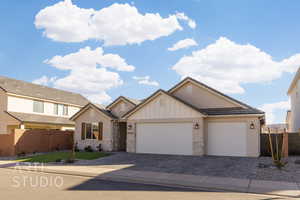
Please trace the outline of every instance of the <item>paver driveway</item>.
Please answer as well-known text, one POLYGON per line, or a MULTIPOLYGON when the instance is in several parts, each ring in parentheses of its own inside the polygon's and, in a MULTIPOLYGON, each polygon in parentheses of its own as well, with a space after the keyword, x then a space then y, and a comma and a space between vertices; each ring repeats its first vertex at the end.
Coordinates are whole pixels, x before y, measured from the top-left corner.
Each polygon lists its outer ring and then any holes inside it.
POLYGON ((113 153, 112 156, 90 161, 80 161, 75 164, 78 165, 92 165, 101 167, 106 166, 113 166, 117 167, 121 165, 125 165, 127 169, 142 171, 164 172, 169 173, 190 174, 194 175, 209 176, 244 178, 279 181, 293 181, 300 182, 300 165, 295 164, 295 160, 300 158, 298 157, 289 157, 289 163, 284 170, 279 170, 274 167, 260 168, 261 163, 262 164, 271 166, 271 158, 269 157, 252 158, 232 157, 227 157, 205 156, 201 157, 197 156, 158 155, 148 154, 117 153, 113 153))

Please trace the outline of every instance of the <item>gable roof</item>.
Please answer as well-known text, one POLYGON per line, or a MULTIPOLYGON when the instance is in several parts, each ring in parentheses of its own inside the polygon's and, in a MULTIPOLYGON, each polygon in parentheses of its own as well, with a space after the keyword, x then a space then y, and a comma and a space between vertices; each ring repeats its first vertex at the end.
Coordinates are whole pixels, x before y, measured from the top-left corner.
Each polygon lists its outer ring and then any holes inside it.
POLYGON ((48 124, 67 125, 74 125, 74 122, 68 119, 69 118, 61 117, 51 116, 34 114, 28 113, 10 112, 6 111, 6 113, 17 120, 21 122, 34 123, 43 123, 48 124))
POLYGON ((141 103, 136 106, 132 109, 125 113, 122 117, 123 118, 129 117, 129 116, 133 114, 149 102, 153 99, 160 93, 164 94, 178 101, 186 106, 191 108, 196 111, 200 113, 200 114, 205 116, 206 114, 199 109, 192 105, 180 99, 161 89, 159 89, 147 98, 141 103))
POLYGON ((187 77, 184 79, 169 90, 168 91, 169 93, 173 93, 175 91, 183 85, 187 83, 187 82, 191 82, 194 83, 199 86, 206 89, 215 94, 235 104, 236 105, 240 106, 246 109, 248 109, 262 113, 260 112, 263 112, 246 104, 231 97, 215 89, 214 89, 203 83, 190 77, 187 77))
POLYGON ((179 83, 177 84, 173 87, 167 92, 161 89, 158 90, 150 96, 144 100, 138 105, 133 108, 123 115, 122 118, 125 118, 129 116, 135 112, 139 109, 160 92, 161 92, 177 100, 202 114, 202 115, 207 116, 212 116, 233 115, 264 115, 264 112, 239 101, 224 94, 198 81, 189 77, 187 77, 179 83), (196 84, 200 85, 200 87, 203 87, 212 92, 223 98, 225 98, 229 101, 234 103, 238 106, 234 107, 230 107, 212 108, 198 108, 195 106, 171 94, 175 91, 175 90, 190 81, 196 84))
POLYGON ((120 96, 111 103, 107 106, 106 105, 106 109, 110 109, 111 108, 118 103, 123 100, 124 101, 129 103, 135 106, 139 104, 141 101, 139 101, 139 100, 126 97, 122 96, 120 96))
POLYGON ((293 88, 296 86, 298 79, 299 81, 300 75, 300 67, 299 67, 290 85, 287 93, 288 95, 292 92, 293 88))
POLYGON ((114 119, 118 119, 118 117, 114 116, 111 112, 98 105, 91 103, 89 103, 82 108, 69 119, 73 121, 76 119, 87 110, 90 108, 93 108, 102 113, 109 118, 113 120, 114 119))
POLYGON ((79 94, 66 91, 48 87, 23 81, 5 77, 1 76, 0 77, 0 88, 1 88, 8 93, 12 93, 12 94, 30 97, 48 100, 50 100, 63 103, 67 103, 75 105, 82 106, 86 105, 89 101, 86 98, 79 94))

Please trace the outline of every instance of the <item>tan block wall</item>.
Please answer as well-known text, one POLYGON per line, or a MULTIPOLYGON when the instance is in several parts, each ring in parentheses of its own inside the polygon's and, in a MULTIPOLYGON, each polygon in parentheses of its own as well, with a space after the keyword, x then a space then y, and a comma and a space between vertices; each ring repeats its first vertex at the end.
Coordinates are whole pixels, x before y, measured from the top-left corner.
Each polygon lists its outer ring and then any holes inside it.
POLYGON ((135 122, 131 121, 127 121, 127 142, 126 149, 127 147, 127 152, 134 153, 136 152, 136 126, 135 122), (130 129, 128 128, 131 124, 132 128, 130 129))
POLYGON ((14 134, 0 134, 0 156, 13 156, 15 155, 14 134))
POLYGON ((197 129, 193 128, 193 155, 204 155, 204 147, 205 149, 204 142, 204 125, 203 118, 199 119, 197 119, 193 120, 193 125, 194 127, 197 122, 199 126, 199 128, 197 129))
POLYGON ((31 130, 15 129, 15 132, 10 134, 4 134, 0 135, 0 156, 13 156, 19 153, 48 152, 59 150, 68 150, 72 148, 73 142, 73 131, 44 130, 31 130))

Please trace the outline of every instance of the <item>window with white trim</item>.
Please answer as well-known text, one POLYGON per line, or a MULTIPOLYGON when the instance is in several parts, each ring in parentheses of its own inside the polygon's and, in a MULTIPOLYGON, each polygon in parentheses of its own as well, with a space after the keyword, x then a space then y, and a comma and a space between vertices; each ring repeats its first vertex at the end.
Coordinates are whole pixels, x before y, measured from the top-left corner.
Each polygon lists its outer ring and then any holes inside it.
POLYGON ((44 113, 44 102, 40 101, 38 101, 34 100, 33 103, 33 112, 40 113, 44 113))

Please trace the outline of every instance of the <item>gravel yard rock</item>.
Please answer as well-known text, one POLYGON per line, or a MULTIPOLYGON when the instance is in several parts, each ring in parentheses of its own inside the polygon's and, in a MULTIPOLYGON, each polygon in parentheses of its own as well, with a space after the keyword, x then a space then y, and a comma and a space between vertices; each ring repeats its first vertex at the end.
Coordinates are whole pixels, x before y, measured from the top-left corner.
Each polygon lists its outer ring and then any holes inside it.
POLYGON ((187 156, 165 155, 142 154, 120 153, 114 153, 114 155, 95 160, 87 161, 83 162, 79 161, 74 165, 92 165, 101 167, 105 166, 128 165, 127 169, 142 171, 147 171, 171 173, 188 174, 204 176, 229 177, 236 178, 248 178, 262 180, 284 181, 293 182, 293 181, 300 182, 300 164, 295 163, 296 160, 300 160, 300 156, 288 157, 288 164, 281 170, 277 169, 272 163, 271 157, 250 158, 217 156, 205 156, 201 157, 197 156, 187 156))

